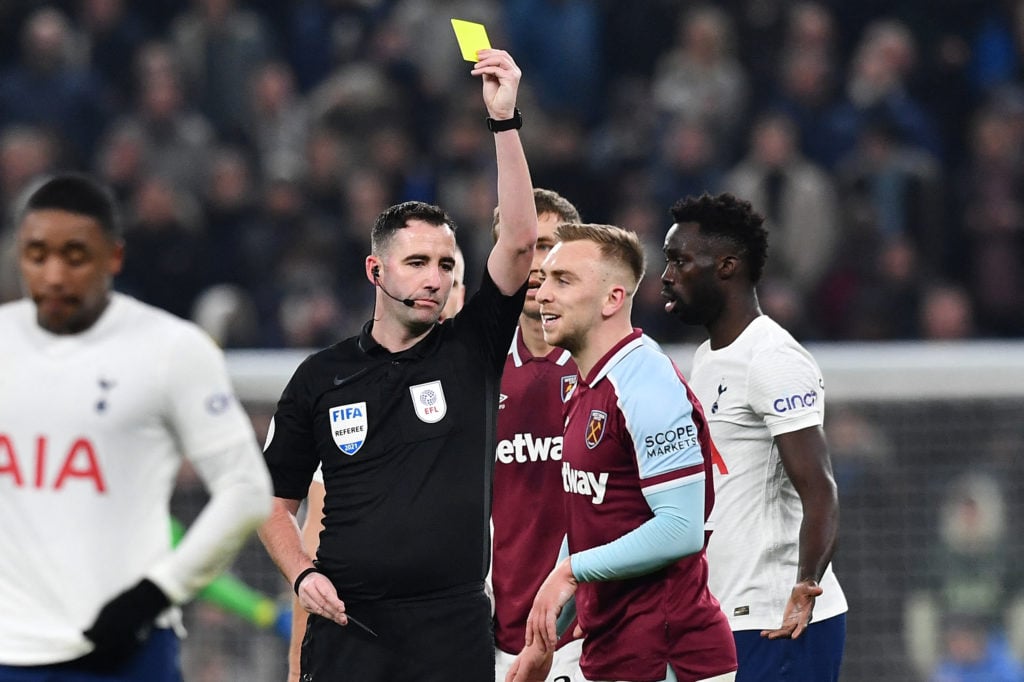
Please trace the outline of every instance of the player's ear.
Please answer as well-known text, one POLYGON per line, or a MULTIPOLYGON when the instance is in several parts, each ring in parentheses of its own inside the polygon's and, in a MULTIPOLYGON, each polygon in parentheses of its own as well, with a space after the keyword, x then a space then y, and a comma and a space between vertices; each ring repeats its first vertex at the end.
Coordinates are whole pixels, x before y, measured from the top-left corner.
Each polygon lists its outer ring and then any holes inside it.
POLYGON ((718 257, 716 268, 716 274, 721 279, 729 279, 734 276, 741 266, 741 261, 736 255, 729 254, 718 257))
POLYGON ((365 260, 365 273, 367 278, 371 284, 376 284, 378 278, 380 273, 380 263, 378 258, 373 255, 368 255, 365 260))
POLYGON ((625 287, 617 285, 611 288, 607 293, 605 302, 601 311, 605 317, 610 317, 623 307, 629 297, 625 287))

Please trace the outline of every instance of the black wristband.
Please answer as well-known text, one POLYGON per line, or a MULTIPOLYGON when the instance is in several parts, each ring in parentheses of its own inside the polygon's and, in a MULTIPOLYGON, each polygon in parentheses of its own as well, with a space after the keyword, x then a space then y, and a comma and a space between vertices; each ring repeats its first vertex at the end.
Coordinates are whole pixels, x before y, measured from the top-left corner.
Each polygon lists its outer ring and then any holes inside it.
POLYGON ((293 584, 293 589, 297 597, 299 593, 299 587, 304 578, 306 577, 311 573, 320 573, 319 568, 315 567, 309 567, 303 570, 296 578, 293 584))
POLYGON ((500 120, 488 117, 486 121, 488 129, 493 133, 516 129, 517 130, 521 128, 523 124, 522 114, 518 108, 514 108, 513 118, 507 119, 500 120))

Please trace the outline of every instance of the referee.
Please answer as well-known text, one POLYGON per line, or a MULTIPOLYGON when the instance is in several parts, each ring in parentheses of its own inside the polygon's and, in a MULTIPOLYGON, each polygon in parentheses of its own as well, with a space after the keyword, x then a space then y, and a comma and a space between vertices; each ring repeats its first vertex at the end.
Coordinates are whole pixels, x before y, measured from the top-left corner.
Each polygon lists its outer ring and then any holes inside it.
POLYGON ((481 76, 489 128, 495 133, 499 204, 504 226, 489 257, 479 290, 456 317, 437 323, 452 287, 456 248, 453 222, 441 208, 417 202, 402 203, 385 210, 375 221, 365 265, 367 279, 377 287, 375 314, 359 334, 311 356, 297 369, 280 399, 264 452, 274 483, 274 506, 259 535, 310 615, 300 657, 302 680, 414 681, 490 680, 494 673, 493 637, 484 580, 489 560, 490 481, 500 375, 522 305, 537 232, 537 220, 528 167, 517 130, 522 120, 514 105, 521 74, 508 52, 482 49, 472 75, 481 76), (326 491, 324 527, 315 563, 303 550, 295 516, 317 467, 322 465, 326 491))

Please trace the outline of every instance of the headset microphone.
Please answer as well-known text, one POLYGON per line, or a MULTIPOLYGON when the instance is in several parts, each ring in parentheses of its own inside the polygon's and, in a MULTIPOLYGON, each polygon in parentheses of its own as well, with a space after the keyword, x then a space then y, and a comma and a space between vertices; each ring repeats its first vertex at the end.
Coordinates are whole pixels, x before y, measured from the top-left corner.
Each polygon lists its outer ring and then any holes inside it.
POLYGON ((386 295, 394 300, 398 301, 411 308, 415 306, 415 301, 408 298, 401 299, 389 293, 380 282, 379 277, 379 266, 374 266, 371 271, 374 278, 374 283, 386 295))

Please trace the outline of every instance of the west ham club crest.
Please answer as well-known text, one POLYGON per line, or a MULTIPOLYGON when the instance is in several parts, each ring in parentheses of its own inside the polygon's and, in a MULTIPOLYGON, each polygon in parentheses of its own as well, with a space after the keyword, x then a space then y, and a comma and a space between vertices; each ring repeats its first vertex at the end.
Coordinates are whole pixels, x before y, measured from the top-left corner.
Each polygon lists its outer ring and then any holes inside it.
POLYGON ((594 449, 601 441, 605 432, 607 420, 607 414, 599 410, 592 410, 587 424, 585 430, 585 441, 588 449, 594 449))

